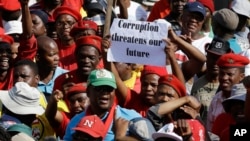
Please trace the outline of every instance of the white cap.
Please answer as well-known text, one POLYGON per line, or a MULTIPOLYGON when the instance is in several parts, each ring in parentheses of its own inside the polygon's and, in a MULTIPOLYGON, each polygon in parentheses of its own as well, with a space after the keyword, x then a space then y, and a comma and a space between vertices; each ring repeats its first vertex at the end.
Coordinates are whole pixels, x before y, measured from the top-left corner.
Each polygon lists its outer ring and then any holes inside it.
POLYGON ((22 22, 15 20, 11 21, 9 21, 4 24, 5 35, 6 34, 22 34, 23 30, 22 32, 22 22))

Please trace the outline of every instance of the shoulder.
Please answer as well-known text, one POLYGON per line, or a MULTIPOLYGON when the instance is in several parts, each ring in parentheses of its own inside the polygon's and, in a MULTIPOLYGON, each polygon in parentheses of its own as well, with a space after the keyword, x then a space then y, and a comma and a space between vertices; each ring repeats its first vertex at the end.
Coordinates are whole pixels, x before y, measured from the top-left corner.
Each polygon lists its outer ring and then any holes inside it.
POLYGON ((116 113, 118 117, 120 117, 124 118, 128 120, 130 120, 137 117, 141 117, 141 115, 137 112, 135 110, 123 108, 119 106, 116 106, 116 113))

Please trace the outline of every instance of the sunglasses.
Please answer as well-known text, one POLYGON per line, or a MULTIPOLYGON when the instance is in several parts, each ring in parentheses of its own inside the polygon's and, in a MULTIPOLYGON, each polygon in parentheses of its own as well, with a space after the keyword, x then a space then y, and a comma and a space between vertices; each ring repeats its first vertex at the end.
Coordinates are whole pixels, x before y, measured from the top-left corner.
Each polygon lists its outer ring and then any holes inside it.
POLYGON ((113 91, 115 89, 113 87, 107 86, 94 86, 94 90, 101 93, 102 92, 109 92, 109 93, 113 91))

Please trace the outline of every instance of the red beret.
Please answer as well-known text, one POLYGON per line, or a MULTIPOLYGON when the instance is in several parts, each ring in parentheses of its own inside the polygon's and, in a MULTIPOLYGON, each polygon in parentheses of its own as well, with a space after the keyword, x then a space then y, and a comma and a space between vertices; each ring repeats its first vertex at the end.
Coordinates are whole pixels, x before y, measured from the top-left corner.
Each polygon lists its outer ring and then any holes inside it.
POLYGON ((21 6, 19 0, 0 0, 1 5, 1 9, 2 8, 7 11, 14 11, 22 9, 21 8, 21 6))
POLYGON ((86 86, 83 85, 83 83, 78 83, 80 84, 76 84, 69 88, 68 92, 67 93, 67 98, 73 94, 81 93, 85 93, 86 91, 86 86))
POLYGON ((203 4, 204 6, 205 7, 206 7, 210 10, 211 14, 214 12, 214 1, 212 0, 196 0, 199 2, 203 4))
POLYGON ((144 67, 142 71, 142 76, 149 74, 155 74, 161 77, 162 76, 166 75, 167 73, 166 67, 152 66, 148 65, 144 65, 144 67))
POLYGON ((84 45, 89 45, 95 47, 96 47, 100 54, 102 52, 101 49, 102 51, 101 46, 101 42, 102 38, 96 35, 88 35, 90 36, 85 36, 81 37, 76 40, 76 46, 78 47, 84 45))
POLYGON ((217 64, 220 67, 245 67, 248 63, 249 65, 249 59, 247 57, 237 54, 232 53, 228 53, 223 55, 218 59, 217 64))
POLYGON ((169 85, 170 86, 178 93, 179 97, 182 97, 186 95, 186 89, 183 83, 177 78, 173 75, 169 74, 170 75, 166 75, 161 77, 160 78, 158 81, 158 85, 163 84, 169 85))
POLYGON ((10 44, 10 45, 14 43, 14 41, 12 37, 11 36, 2 34, 1 36, 0 34, 0 42, 5 42, 10 44))
POLYGON ((77 33, 77 32, 82 31, 89 29, 93 29, 96 33, 97 31, 97 29, 98 27, 96 23, 90 20, 81 20, 75 24, 72 29, 70 33, 72 37, 77 33))
POLYGON ((57 17, 63 14, 67 14, 72 16, 77 20, 75 21, 80 21, 82 18, 79 12, 80 11, 77 11, 69 7, 65 6, 61 6, 57 8, 56 8, 54 12, 53 13, 53 17, 55 21, 57 17))

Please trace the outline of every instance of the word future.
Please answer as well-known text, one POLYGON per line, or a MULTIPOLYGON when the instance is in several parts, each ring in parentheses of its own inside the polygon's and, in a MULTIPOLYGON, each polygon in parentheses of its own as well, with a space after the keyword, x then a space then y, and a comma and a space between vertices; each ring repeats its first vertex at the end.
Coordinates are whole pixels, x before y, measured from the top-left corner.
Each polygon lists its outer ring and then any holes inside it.
POLYGON ((126 50, 126 55, 129 56, 142 57, 147 57, 147 59, 150 55, 149 52, 138 51, 136 50, 130 50, 128 47, 126 50))

